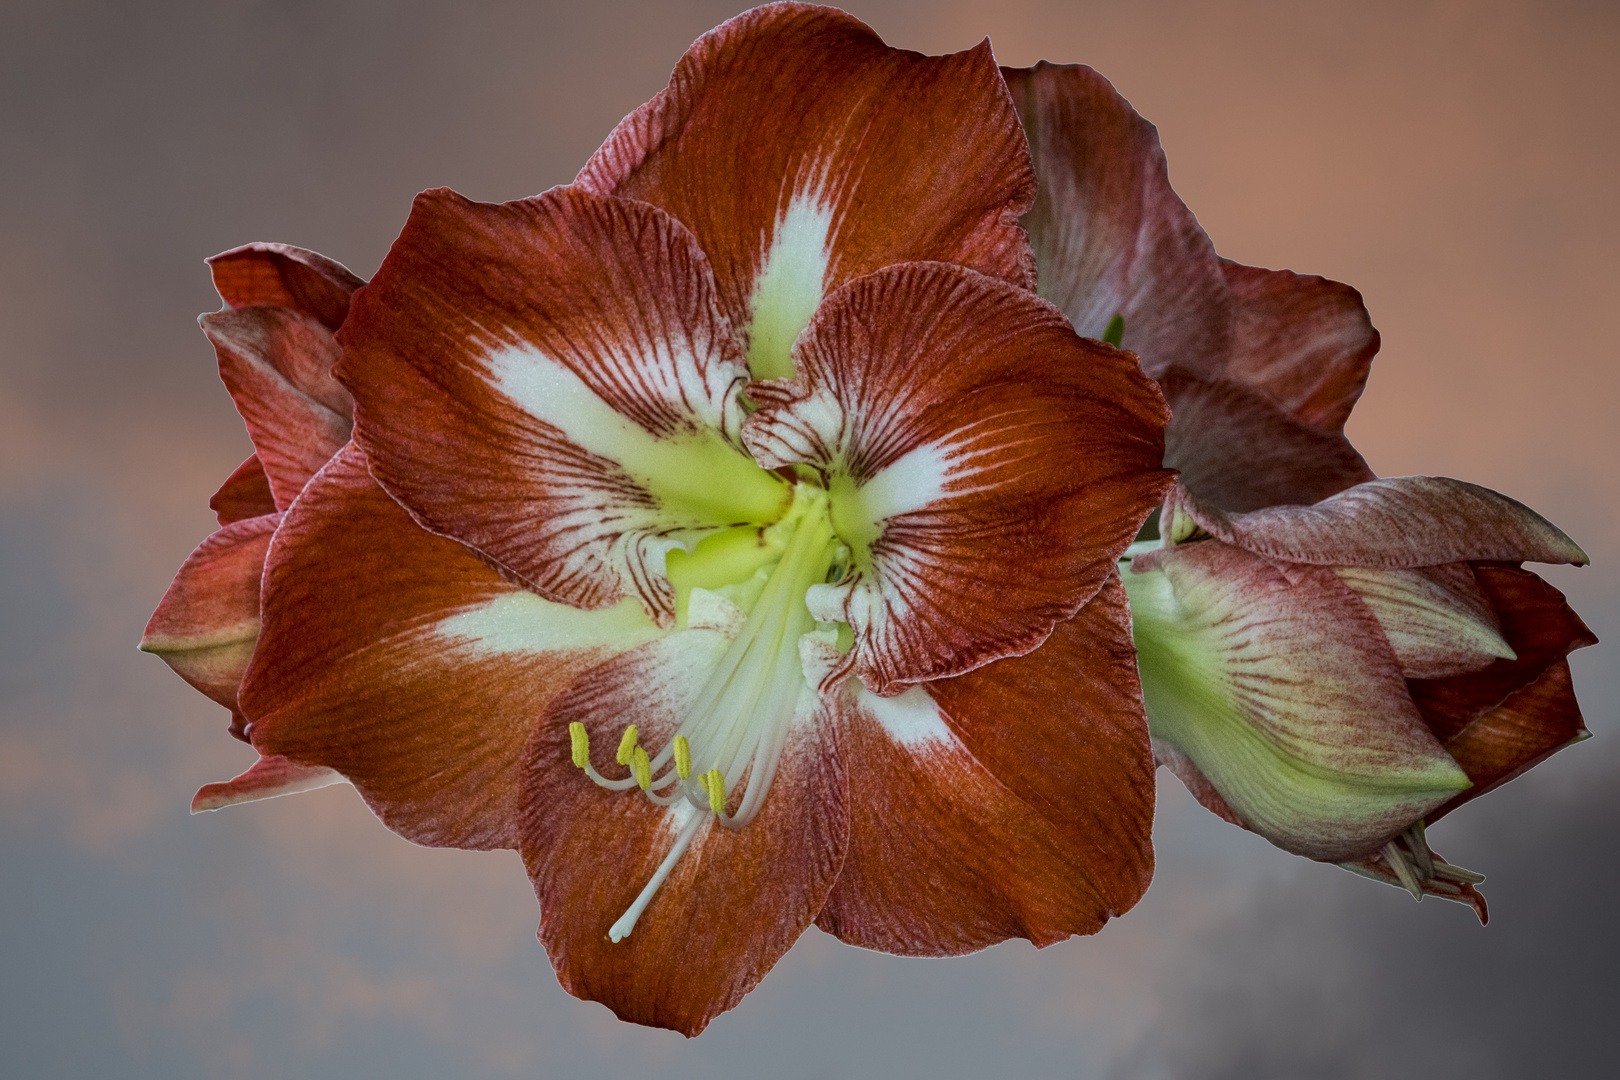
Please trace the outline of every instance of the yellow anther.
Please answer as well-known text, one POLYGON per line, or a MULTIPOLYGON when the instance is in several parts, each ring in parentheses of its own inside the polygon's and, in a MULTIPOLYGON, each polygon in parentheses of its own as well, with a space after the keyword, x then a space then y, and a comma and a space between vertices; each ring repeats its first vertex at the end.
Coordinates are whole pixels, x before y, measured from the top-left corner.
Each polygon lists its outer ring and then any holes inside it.
POLYGON ((673 753, 678 776, 682 781, 690 777, 692 764, 689 742, 685 736, 677 735, 673 741, 673 753))
POLYGON ((727 800, 724 778, 718 769, 712 769, 702 775, 702 782, 708 794, 711 808, 715 814, 723 813, 727 800))
POLYGON ((622 736, 616 755, 617 762, 621 765, 629 765, 638 740, 638 729, 633 723, 627 727, 622 736))
POLYGON ((569 732, 571 741, 572 763, 577 767, 584 769, 589 765, 589 736, 582 722, 576 722, 569 723, 569 732))
POLYGON ((639 786, 644 791, 650 789, 652 781, 652 776, 649 756, 644 748, 637 746, 633 750, 630 763, 633 769, 634 775, 639 786))

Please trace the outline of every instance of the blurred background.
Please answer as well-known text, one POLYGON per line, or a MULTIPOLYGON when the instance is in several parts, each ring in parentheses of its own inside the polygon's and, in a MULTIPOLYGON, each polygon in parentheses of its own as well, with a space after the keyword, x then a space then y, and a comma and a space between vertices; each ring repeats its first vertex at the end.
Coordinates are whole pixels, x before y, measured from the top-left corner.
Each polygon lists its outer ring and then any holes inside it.
POLYGON ((1603 1027, 1620 1005, 1614 901, 1620 890, 1620 680, 1610 643, 1620 640, 1620 356, 1620 8, 1606 0, 1357 4, 851 0, 849 7, 897 47, 954 52, 990 35, 1001 62, 1082 61, 1099 68, 1160 129, 1176 187, 1229 258, 1343 279, 1362 290, 1385 344, 1349 432, 1377 472, 1453 475, 1503 490, 1549 515, 1588 549, 1595 566, 1548 572, 1606 643, 1572 658, 1593 740, 1443 822, 1431 837, 1448 859, 1486 873, 1493 922, 1288 856, 1204 813, 1166 776, 1160 790, 1158 880, 1145 901, 1102 933, 1039 952, 1020 942, 954 961, 906 960, 860 952, 812 930, 752 995, 695 1041, 627 1026, 561 992, 534 937, 535 903, 516 856, 418 850, 380 827, 347 786, 189 818, 195 787, 236 774, 252 755, 225 735, 226 716, 134 644, 173 571, 213 524, 206 497, 250 448, 193 318, 218 306, 202 258, 248 240, 289 241, 374 272, 419 189, 446 184, 478 200, 510 200, 568 181, 618 119, 658 90, 690 40, 738 10, 710 0, 473 3, 289 0, 140 3, 2 0, 0 11, 0 1069, 15 1077, 776 1077, 1435 1078, 1594 1075, 1612 1055, 1603 1027))

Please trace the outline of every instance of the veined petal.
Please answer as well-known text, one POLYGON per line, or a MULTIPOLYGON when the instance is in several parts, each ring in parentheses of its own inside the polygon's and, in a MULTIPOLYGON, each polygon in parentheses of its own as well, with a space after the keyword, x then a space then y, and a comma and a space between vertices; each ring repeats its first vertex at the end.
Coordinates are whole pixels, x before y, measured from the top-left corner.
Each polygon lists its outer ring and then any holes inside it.
POLYGON ((635 594, 662 623, 673 621, 674 595, 663 574, 665 553, 710 527, 771 521, 787 507, 788 486, 757 467, 735 443, 746 367, 728 324, 717 307, 704 255, 680 223, 650 206, 562 187, 538 198, 500 205, 474 204, 446 190, 424 193, 372 284, 359 295, 341 336, 346 353, 338 375, 357 397, 357 438, 375 476, 426 528, 470 544, 549 598, 590 609, 610 607, 635 594))
POLYGON ((697 696, 728 642, 713 630, 686 630, 592 669, 556 698, 529 749, 523 801, 523 851, 541 908, 539 935, 565 989, 579 998, 603 1002, 622 1019, 697 1035, 714 1016, 736 1005, 812 922, 838 872, 847 842, 846 784, 837 726, 816 712, 815 697, 802 683, 801 709, 788 733, 770 790, 753 822, 733 830, 683 798, 666 808, 635 793, 604 790, 572 764, 569 723, 584 723, 604 773, 624 775, 610 755, 626 723, 634 723, 651 747, 666 742, 697 696), (609 932, 671 856, 675 860, 627 937, 610 941, 609 932))
POLYGON ((269 555, 263 601, 264 629, 240 696, 253 743, 266 756, 283 755, 299 765, 331 767, 350 779, 386 825, 417 843, 471 848, 516 847, 521 750, 548 701, 580 672, 659 633, 634 601, 597 613, 547 601, 503 578, 465 546, 425 532, 368 476, 364 456, 351 443, 314 479, 288 514, 269 555))
POLYGON ((1274 559, 1317 565, 1405 568, 1475 560, 1587 564, 1587 556, 1568 536, 1528 507, 1490 489, 1443 477, 1407 476, 1367 481, 1312 506, 1280 506, 1231 515, 1179 487, 1167 497, 1163 519, 1167 525, 1182 514, 1219 540, 1274 559))
POLYGON ((1147 711, 1152 736, 1183 751, 1247 825, 1289 852, 1332 861, 1361 856, 1453 796, 1469 782, 1426 726, 1413 705, 1387 639, 1372 614, 1329 568, 1302 566, 1289 577, 1265 559, 1214 540, 1169 548, 1158 562, 1159 570, 1126 575, 1147 711))
POLYGON ((277 508, 267 475, 256 453, 242 463, 227 479, 210 499, 209 506, 215 513, 221 527, 248 518, 276 512, 277 508))
POLYGON ((1029 288, 1034 285, 1034 264, 1018 219, 1036 195, 1028 149, 987 41, 968 52, 934 58, 889 48, 867 26, 839 10, 797 4, 774 4, 748 11, 700 38, 677 65, 668 87, 623 121, 580 173, 576 183, 593 191, 651 202, 692 228, 714 266, 722 308, 748 341, 751 369, 757 378, 792 375, 788 351, 823 297, 854 278, 893 263, 923 259, 954 262, 1029 288))
POLYGON ((1173 416, 1165 434, 1165 465, 1181 471, 1180 481, 1204 500, 1228 512, 1250 511, 1278 505, 1315 503, 1375 476, 1364 460, 1342 435, 1309 427, 1254 391, 1229 381, 1207 382, 1180 368, 1172 368, 1158 379, 1173 416))
POLYGON ((205 785, 194 796, 190 809, 193 814, 220 809, 224 806, 310 791, 343 782, 343 777, 333 770, 320 766, 300 766, 281 756, 261 757, 250 768, 230 781, 205 785))
POLYGON ((238 687, 251 658, 260 627, 260 587, 267 549, 283 515, 275 513, 228 524, 206 538, 184 563, 148 623, 139 648, 159 656, 187 682, 218 703, 234 711, 238 706, 238 687))
POLYGON ((1232 344, 1232 304, 1212 243, 1171 187, 1157 133, 1101 75, 1082 65, 1061 66, 1043 63, 1028 69, 1002 69, 1027 132, 1039 186, 1037 200, 1023 220, 1036 254, 1040 294, 1060 307, 1083 336, 1100 340, 1115 315, 1124 317, 1123 347, 1139 354, 1144 370, 1156 377, 1174 363, 1212 379, 1220 376, 1232 344))
POLYGON ((226 251, 207 260, 218 293, 229 308, 260 305, 280 306, 315 319, 331 331, 337 330, 346 316, 351 294, 365 282, 335 261, 311 251, 284 244, 254 243, 226 251))
POLYGON ((1468 774, 1475 785, 1427 815, 1429 824, 1463 803, 1507 783, 1561 749, 1589 737, 1574 691, 1568 660, 1559 660, 1546 669, 1539 677, 1469 723, 1444 743, 1448 752, 1468 774))
POLYGON ((314 319, 280 307, 256 306, 205 314, 198 320, 216 349, 220 374, 247 426, 279 509, 285 510, 305 484, 350 438, 352 404, 346 391, 333 380, 331 372, 341 353, 331 333, 314 319))
POLYGON ((1384 630, 1406 678, 1436 678, 1476 671, 1499 659, 1515 659, 1515 652, 1501 636, 1499 622, 1467 563, 1454 563, 1431 567, 1389 570, 1348 567, 1336 568, 1339 577, 1368 605, 1384 630))
POLYGON ((1130 909, 1146 888, 1152 873, 1153 768, 1141 706, 1123 590, 1116 578, 1036 651, 882 698, 857 687, 839 706, 851 807, 849 851, 817 925, 849 943, 893 953, 936 956, 974 951, 1011 937, 1024 937, 1041 946, 1098 930, 1109 917, 1130 909))
POLYGON ((1247 266, 1222 259, 1221 268, 1234 300, 1235 337, 1224 377, 1259 390, 1304 423, 1330 433, 1339 433, 1362 391, 1380 341, 1357 289, 1317 276, 1247 266))
POLYGON ((745 424, 744 440, 765 468, 808 463, 827 477, 833 528, 852 553, 851 570, 840 582, 810 588, 809 607, 819 620, 848 622, 856 637, 848 663, 875 693, 889 695, 914 682, 960 674, 997 658, 1029 652, 1092 597, 1107 579, 1169 475, 1161 470, 1163 401, 1129 355, 1078 337, 1059 311, 1025 291, 949 263, 918 263, 888 268, 852 283, 828 299, 794 350, 798 378, 749 385, 759 409, 745 424))
MULTIPOLYGON (((1533 573, 1512 565, 1476 564, 1473 571, 1499 621, 1502 636, 1517 658, 1497 660, 1484 670, 1448 678, 1410 680, 1410 691, 1427 722, 1444 743, 1450 741, 1475 721, 1530 684, 1574 650, 1597 643, 1597 639, 1567 604, 1562 594, 1533 573)), ((1566 732, 1559 745, 1571 738, 1579 721, 1577 713, 1573 722, 1553 717, 1554 736, 1566 732)))

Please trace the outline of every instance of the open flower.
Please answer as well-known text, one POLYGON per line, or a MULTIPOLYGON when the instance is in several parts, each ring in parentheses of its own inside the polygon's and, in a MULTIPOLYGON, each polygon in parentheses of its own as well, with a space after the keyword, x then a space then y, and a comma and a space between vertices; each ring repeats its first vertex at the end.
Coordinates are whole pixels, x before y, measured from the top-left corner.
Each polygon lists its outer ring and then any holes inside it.
POLYGON ((829 9, 779 4, 743 15, 696 42, 664 91, 622 123, 571 186, 497 207, 429 191, 343 324, 338 380, 355 401, 353 439, 305 485, 274 534, 265 568, 261 632, 238 699, 260 754, 346 776, 390 827, 421 844, 521 849, 541 904, 540 935, 566 988, 634 1020, 695 1033, 741 998, 812 921, 849 942, 895 952, 942 956, 1022 935, 1040 945, 1094 930, 1138 899, 1151 873, 1152 766, 1116 562, 1163 490, 1163 401, 1130 356, 1080 338, 1060 312, 1034 295, 1030 253, 1018 221, 1034 189, 1017 115, 987 46, 936 59, 890 49, 856 20, 829 9))
MULTIPOLYGON (((353 400, 331 375, 341 351, 332 335, 346 317, 352 293, 364 283, 341 265, 312 252, 282 244, 250 244, 207 260, 224 308, 199 319, 216 350, 220 374, 246 424, 256 452, 235 470, 209 502, 221 525, 187 559, 147 625, 140 647, 161 657, 189 683, 232 712, 231 734, 246 742, 246 722, 238 706, 238 691, 260 630, 260 586, 266 552, 283 515, 311 477, 347 442, 352 425, 353 400)), ((342 779, 332 770, 264 756, 234 780, 204 786, 192 800, 193 812, 326 786, 342 779)))
POLYGON ((1342 432, 1380 342, 1356 290, 1325 279, 1243 266, 1222 259, 1171 187, 1155 131, 1090 68, 1044 65, 1004 72, 1028 132, 1041 194, 1025 219, 1037 256, 1040 292, 1062 308, 1082 333, 1136 350, 1172 406, 1164 463, 1180 470, 1164 551, 1147 541, 1127 578, 1156 753, 1207 807, 1286 848, 1408 889, 1469 902, 1485 918, 1476 875, 1437 860, 1427 848, 1423 826, 1586 735, 1564 657, 1595 639, 1551 586, 1516 565, 1520 561, 1585 562, 1578 547, 1525 507, 1483 488, 1429 477, 1377 481, 1342 432))

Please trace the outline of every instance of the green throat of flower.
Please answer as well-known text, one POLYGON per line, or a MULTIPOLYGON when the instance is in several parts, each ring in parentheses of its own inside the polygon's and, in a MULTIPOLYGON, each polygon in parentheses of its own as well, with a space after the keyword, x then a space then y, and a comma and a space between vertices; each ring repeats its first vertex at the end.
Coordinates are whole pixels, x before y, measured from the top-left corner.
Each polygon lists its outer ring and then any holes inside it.
POLYGON ((804 693, 812 693, 801 657, 801 639, 809 635, 826 646, 849 647, 849 628, 816 623, 804 600, 810 586, 840 578, 851 560, 849 550, 834 534, 829 493, 820 486, 797 483, 786 514, 771 526, 730 528, 708 536, 690 552, 671 552, 666 569, 677 596, 677 626, 688 629, 696 611, 726 608, 743 620, 674 732, 661 747, 643 746, 635 724, 624 730, 615 759, 631 771, 624 779, 606 779, 590 764, 588 732, 578 721, 570 726, 573 762, 600 786, 617 792, 637 788, 649 801, 676 811, 677 840, 638 897, 608 932, 614 942, 625 938, 704 822, 712 818, 726 827, 740 828, 755 820, 770 788, 804 693))

